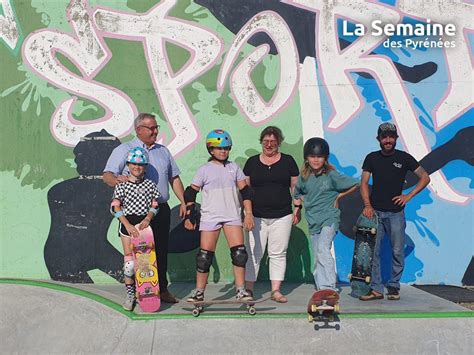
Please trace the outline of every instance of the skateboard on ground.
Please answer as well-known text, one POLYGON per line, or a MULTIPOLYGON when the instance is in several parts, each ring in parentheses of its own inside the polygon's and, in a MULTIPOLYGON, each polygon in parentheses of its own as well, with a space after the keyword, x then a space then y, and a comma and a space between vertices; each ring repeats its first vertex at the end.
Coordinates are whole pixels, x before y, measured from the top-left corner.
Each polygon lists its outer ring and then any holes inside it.
MULTIPOLYGON (((340 309, 339 302, 339 295, 336 291, 328 289, 324 289, 315 292, 310 299, 308 303, 307 309, 308 317, 309 322, 322 322, 324 328, 330 328, 329 323, 339 322, 338 314, 340 309)), ((339 324, 337 324, 333 327, 337 330, 341 329, 340 328, 339 324)), ((315 329, 317 330, 321 327, 317 324, 315 324, 315 329)))
POLYGON ((248 314, 253 315, 257 313, 254 305, 260 303, 264 302, 270 299, 272 297, 268 297, 263 299, 246 301, 240 300, 216 300, 218 299, 210 300, 199 301, 191 302, 187 301, 185 302, 194 306, 192 313, 193 317, 198 317, 204 310, 204 306, 217 305, 233 305, 231 304, 240 305, 245 305, 247 310, 248 314))
POLYGON ((141 232, 138 238, 131 238, 134 262, 135 262, 135 274, 136 296, 139 305, 144 312, 154 312, 158 311, 161 305, 156 255, 153 234, 152 230, 150 226, 140 231, 137 224, 135 227, 141 232))
POLYGON ((348 276, 351 283, 352 295, 358 297, 368 293, 370 289, 372 267, 378 224, 378 219, 377 215, 370 219, 361 214, 358 219, 356 224, 353 228, 355 235, 354 253, 353 255, 351 272, 348 276))

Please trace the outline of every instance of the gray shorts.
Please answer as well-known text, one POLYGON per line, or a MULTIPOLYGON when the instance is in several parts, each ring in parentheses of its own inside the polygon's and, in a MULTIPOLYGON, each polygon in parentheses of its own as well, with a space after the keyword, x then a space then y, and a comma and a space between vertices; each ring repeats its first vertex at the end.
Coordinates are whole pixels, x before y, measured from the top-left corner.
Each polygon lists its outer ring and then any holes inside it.
POLYGON ((201 221, 200 224, 199 230, 202 231, 213 231, 217 230, 221 228, 225 225, 238 226, 242 226, 242 221, 241 219, 238 219, 229 221, 221 222, 205 222, 201 221))

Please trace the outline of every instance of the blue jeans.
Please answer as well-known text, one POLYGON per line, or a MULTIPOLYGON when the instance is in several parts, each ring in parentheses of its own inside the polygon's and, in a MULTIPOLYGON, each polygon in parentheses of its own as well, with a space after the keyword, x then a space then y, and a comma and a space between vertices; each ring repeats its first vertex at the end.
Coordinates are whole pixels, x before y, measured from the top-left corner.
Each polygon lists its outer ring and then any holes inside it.
POLYGON ((376 211, 379 218, 379 224, 376 239, 372 271, 372 277, 371 288, 376 291, 383 294, 384 290, 384 286, 382 282, 380 253, 381 251, 382 240, 386 234, 390 237, 392 251, 391 270, 391 278, 386 286, 400 289, 400 280, 403 272, 405 259, 404 261, 405 230, 406 224, 404 210, 400 212, 388 212, 376 211))
POLYGON ((334 225, 329 226, 324 226, 320 232, 321 233, 316 233, 311 236, 312 239, 313 253, 315 261, 313 274, 317 290, 326 289, 331 289, 336 290, 336 278, 335 261, 331 253, 332 243, 335 237, 336 231, 334 225))

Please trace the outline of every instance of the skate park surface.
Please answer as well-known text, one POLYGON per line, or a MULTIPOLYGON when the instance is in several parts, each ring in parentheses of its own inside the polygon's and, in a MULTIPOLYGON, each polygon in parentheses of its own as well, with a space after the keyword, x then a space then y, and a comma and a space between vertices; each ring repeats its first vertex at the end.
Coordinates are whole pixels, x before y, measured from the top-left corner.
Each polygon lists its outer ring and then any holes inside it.
MULTIPOLYGON (((307 319, 306 305, 314 290, 313 284, 285 284, 281 291, 288 296, 288 303, 280 304, 270 300, 256 305, 257 312, 255 316, 248 315, 244 307, 237 305, 210 305, 197 319, 191 315, 192 306, 182 301, 176 304, 163 304, 159 313, 145 314, 137 306, 133 312, 124 311, 121 306, 124 296, 124 285, 71 284, 51 281, 0 279, 1 310, 0 315, 0 334, 2 338, 2 354, 33 353, 37 354, 64 353, 113 354, 123 353, 150 354, 189 353, 193 354, 274 353, 382 353, 386 354, 439 353, 471 354, 473 348, 474 312, 449 301, 408 285, 402 285, 400 301, 382 300, 363 302, 350 295, 350 286, 341 285, 340 330, 330 327, 317 330, 307 319)), ((234 295, 233 284, 209 284, 206 290, 206 299, 232 299, 234 295)), ((169 290, 183 301, 194 288, 194 283, 172 283, 169 290)), ((255 299, 269 297, 269 282, 256 283, 255 299)))

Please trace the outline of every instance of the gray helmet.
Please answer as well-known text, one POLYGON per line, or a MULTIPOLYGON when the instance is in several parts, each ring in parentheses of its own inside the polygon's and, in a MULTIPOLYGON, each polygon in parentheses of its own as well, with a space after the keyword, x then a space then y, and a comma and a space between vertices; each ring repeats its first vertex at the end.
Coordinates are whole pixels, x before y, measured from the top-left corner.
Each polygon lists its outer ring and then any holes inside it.
POLYGON ((377 138, 378 138, 385 134, 394 135, 397 137, 398 137, 397 130, 396 126, 393 124, 389 122, 384 122, 386 123, 382 123, 378 128, 377 134, 377 138))
POLYGON ((324 156, 328 157, 330 152, 328 142, 322 138, 318 137, 314 137, 312 138, 311 138, 305 143, 304 148, 304 158, 306 159, 307 156, 312 155, 317 155, 324 156))

